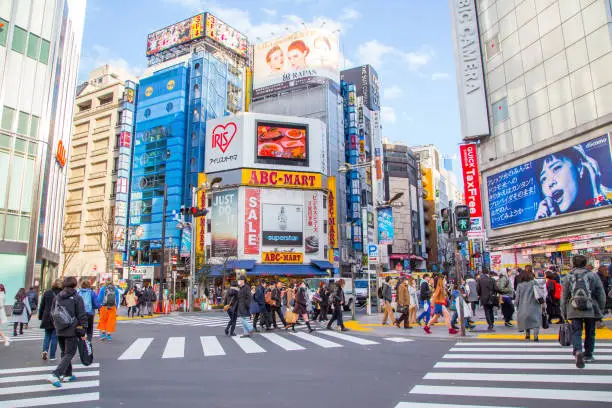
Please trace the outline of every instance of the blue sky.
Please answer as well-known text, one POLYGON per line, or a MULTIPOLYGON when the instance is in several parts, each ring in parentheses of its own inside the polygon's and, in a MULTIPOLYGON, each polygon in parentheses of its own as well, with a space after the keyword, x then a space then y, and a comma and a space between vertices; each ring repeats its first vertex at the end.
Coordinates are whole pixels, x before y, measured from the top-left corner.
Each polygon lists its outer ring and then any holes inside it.
MULTIPOLYGON (((80 73, 79 78, 85 80, 90 70, 105 63, 135 75, 141 73, 146 64, 145 51, 147 34, 203 11, 209 11, 249 36, 251 41, 258 37, 267 39, 288 29, 299 29, 302 21, 311 26, 320 26, 324 20, 326 27, 341 29, 340 40, 347 68, 369 62, 378 72, 382 86, 381 103, 383 107, 383 135, 392 141, 401 141, 410 145, 435 143, 443 154, 457 154, 460 140, 460 125, 456 94, 455 71, 448 0, 380 0, 376 1, 308 0, 88 0, 80 73)), ((455 161, 455 174, 459 165, 455 161)))

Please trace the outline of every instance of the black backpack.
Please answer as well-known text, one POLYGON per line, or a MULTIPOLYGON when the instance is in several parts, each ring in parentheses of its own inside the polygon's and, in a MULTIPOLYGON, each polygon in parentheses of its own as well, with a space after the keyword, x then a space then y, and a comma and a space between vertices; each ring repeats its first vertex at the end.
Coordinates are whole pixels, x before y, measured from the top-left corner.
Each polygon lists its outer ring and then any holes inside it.
POLYGON ((586 273, 576 274, 570 274, 570 303, 573 308, 577 310, 585 311, 593 309, 593 301, 590 288, 586 279, 586 273))
MULTIPOLYGON (((53 306, 51 312, 51 317, 53 321, 56 330, 60 331, 68 328, 74 325, 76 321, 75 317, 64 305, 60 304, 57 296, 54 300, 53 306)), ((68 299, 71 299, 74 303, 74 296, 72 296, 68 299)))
POLYGON ((384 284, 382 285, 378 288, 377 294, 379 299, 383 299, 384 295, 383 290, 384 284))
POLYGON ((17 316, 22 315, 25 309, 25 305, 23 301, 17 299, 13 306, 12 313, 12 314, 17 316))

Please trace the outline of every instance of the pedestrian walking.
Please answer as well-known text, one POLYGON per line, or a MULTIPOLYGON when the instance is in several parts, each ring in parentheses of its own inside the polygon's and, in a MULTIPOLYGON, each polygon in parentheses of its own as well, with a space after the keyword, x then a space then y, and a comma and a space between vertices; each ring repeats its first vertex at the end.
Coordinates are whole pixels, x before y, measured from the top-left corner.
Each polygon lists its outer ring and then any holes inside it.
POLYGON ((254 331, 258 333, 257 324, 260 318, 261 318, 260 324, 263 330, 269 331, 270 329, 268 322, 267 316, 267 312, 265 300, 267 281, 261 280, 255 291, 252 298, 251 307, 251 314, 254 314, 253 323, 254 331))
POLYGON ((535 343, 539 341, 539 330, 543 322, 543 315, 542 310, 543 304, 540 304, 536 296, 537 290, 534 286, 538 283, 534 280, 534 275, 522 270, 518 277, 518 283, 515 303, 518 310, 517 317, 518 327, 519 331, 525 331, 525 339, 530 341, 531 332, 533 331, 535 343))
POLYGON ((243 329, 243 333, 242 338, 246 337, 250 337, 253 330, 254 330, 250 323, 248 319, 251 315, 250 311, 251 299, 251 290, 246 283, 246 278, 242 276, 238 278, 238 284, 239 288, 238 299, 237 313, 241 320, 241 324, 243 329))
MULTIPOLYGON (((382 326, 387 325, 387 319, 389 319, 391 324, 397 324, 393 310, 392 305, 392 289, 390 283, 391 277, 387 276, 381 288, 381 297, 383 312, 382 326)), ((406 296, 408 302, 407 306, 409 306, 409 295, 406 296)), ((408 308, 406 311, 406 318, 408 313, 408 308)), ((406 319, 406 324, 408 324, 408 320, 406 319)))
MULTIPOLYGON (((402 278, 402 281, 398 288, 397 295, 397 311, 402 314, 394 323, 399 329, 403 320, 404 323, 404 329, 411 329, 409 322, 410 295, 409 293, 408 282, 406 278, 402 278)), ((390 300, 388 303, 391 310, 391 318, 393 319, 392 309, 391 309, 390 300)), ((386 284, 388 285, 390 292, 390 285, 386 284)))
POLYGON ((594 361, 595 338, 596 334, 595 328, 597 320, 603 317, 602 312, 605 306, 606 298, 601 280, 596 275, 586 269, 587 259, 582 255, 577 255, 572 258, 573 269, 568 275, 564 282, 561 300, 561 312, 564 319, 571 320, 573 332, 573 352, 576 359, 576 366, 583 369, 586 363, 594 361), (584 351, 582 345, 582 337, 583 329, 585 334, 584 351))
MULTIPOLYGON (((598 269, 597 275, 601 281, 604 291, 604 295, 606 296, 606 300, 605 305, 602 311, 602 316, 605 316, 608 311, 612 310, 612 293, 612 284, 607 267, 602 265, 598 269)), ((604 328, 605 325, 602 317, 597 324, 597 328, 604 328)))
POLYGON ((409 314, 409 324, 417 324, 418 298, 418 293, 415 279, 411 277, 408 280, 408 287, 410 299, 409 314))
POLYGON ((546 282, 546 287, 547 293, 546 302, 546 306, 548 322, 552 324, 552 319, 555 318, 559 319, 557 323, 559 324, 563 323, 563 318, 561 317, 560 302, 561 297, 562 293, 562 287, 560 283, 556 280, 555 274, 552 270, 548 270, 545 272, 546 282))
POLYGON ((78 292, 79 296, 83 299, 84 304, 87 315, 87 327, 86 332, 87 338, 91 343, 93 336, 95 311, 100 309, 100 305, 98 301, 98 297, 95 292, 91 288, 91 283, 87 280, 82 280, 81 287, 78 292))
POLYGON ((344 325, 343 321, 343 317, 342 313, 345 302, 344 287, 345 283, 344 279, 339 279, 337 283, 330 292, 329 299, 330 304, 333 306, 333 313, 331 318, 327 324, 326 329, 331 330, 332 323, 336 322, 337 326, 341 328, 341 331, 349 331, 344 325))
POLYGON ((498 303, 498 298, 497 294, 499 291, 495 280, 489 276, 489 271, 483 268, 481 276, 477 283, 477 291, 480 303, 483 307, 484 310, 489 332, 495 332, 494 325, 495 323, 493 307, 498 303))
POLYGON ((423 311, 417 318, 417 323, 421 326, 421 320, 425 319, 426 326, 429 323, 431 314, 430 309, 431 305, 430 300, 432 291, 431 290, 431 279, 428 274, 424 274, 420 286, 420 300, 422 304, 423 311))
MULTIPOLYGON (((4 285, 0 283, 0 327, 8 322, 8 320, 5 309, 5 305, 6 293, 4 285)), ((4 345, 8 347, 10 344, 8 337, 0 329, 0 338, 2 338, 4 345)))
POLYGON ((472 311, 472 315, 475 315, 477 308, 479 300, 479 296, 477 290, 477 282, 474 277, 470 276, 466 281, 467 302, 469 303, 472 311))
POLYGON ((285 328, 287 325, 282 312, 282 301, 283 283, 280 281, 276 281, 278 282, 272 284, 271 297, 272 302, 273 302, 270 306, 270 316, 271 322, 276 330, 278 327, 276 320, 276 314, 285 328))
POLYGON ((307 294, 306 285, 304 281, 302 281, 299 286, 296 292, 295 303, 294 310, 293 311, 298 317, 302 317, 304 321, 310 332, 314 331, 310 324, 307 309, 307 294))
POLYGON ((130 288, 126 295, 125 296, 127 309, 127 313, 128 319, 130 316, 133 318, 135 314, 137 305, 137 297, 134 288, 130 288))
POLYGON ((100 316, 98 326, 99 331, 100 329, 100 339, 110 341, 112 340, 112 335, 115 331, 117 311, 120 299, 119 289, 113 284, 112 279, 109 278, 104 286, 100 290, 98 297, 98 302, 100 305, 100 316))
POLYGON ((45 331, 41 354, 42 360, 47 360, 48 358, 53 362, 56 358, 56 352, 58 343, 56 330, 52 320, 51 313, 53 303, 57 295, 62 291, 63 283, 61 279, 57 279, 52 283, 52 287, 43 294, 38 311, 38 318, 40 321, 40 328, 45 331))
POLYGON ((144 301, 145 303, 145 312, 148 316, 152 316, 153 314, 153 303, 157 301, 157 296, 153 288, 149 282, 148 281, 145 285, 144 301))
POLYGON ((16 337, 19 335, 23 335, 23 331, 24 325, 28 322, 30 314, 32 313, 30 307, 29 302, 27 298, 25 288, 20 288, 17 293, 15 297, 15 302, 13 306, 13 310, 11 315, 10 322, 13 323, 13 336, 16 337), (17 330, 19 327, 19 333, 17 330))
POLYGON ((317 321, 317 317, 320 323, 321 322, 327 321, 327 311, 329 307, 329 294, 325 282, 321 281, 314 297, 313 298, 317 303, 317 307, 315 313, 313 317, 313 321, 317 321))
POLYGON ((505 326, 510 328, 514 325, 511 323, 513 315, 515 311, 514 304, 513 305, 514 291, 513 286, 508 275, 508 271, 506 269, 499 273, 501 274, 497 283, 499 292, 501 296, 501 311, 504 318, 504 322, 505 326))
POLYGON ((431 303, 434 310, 434 314, 429 323, 424 326, 424 330, 427 334, 431 334, 431 330, 430 326, 437 322, 440 317, 444 317, 445 322, 448 329, 449 334, 456 334, 459 332, 451 326, 451 317, 446 305, 448 304, 448 298, 445 287, 446 286, 446 282, 445 278, 439 277, 437 281, 436 286, 431 298, 431 303))
POLYGON ((27 330, 29 327, 29 322, 33 313, 38 309, 39 298, 38 289, 34 287, 30 287, 28 292, 26 294, 32 313, 28 316, 28 322, 25 327, 27 330))
POLYGON ((61 387, 61 382, 73 382, 76 378, 72 372, 72 360, 77 351, 78 345, 78 337, 86 339, 87 315, 83 300, 77 293, 75 289, 77 285, 77 279, 74 277, 66 277, 63 282, 63 289, 55 298, 52 307, 53 322, 57 332, 58 341, 61 351, 61 360, 58 366, 49 377, 48 380, 54 387, 61 387))
POLYGON ((232 281, 228 290, 225 297, 224 306, 224 310, 227 312, 230 319, 225 329, 226 336, 236 336, 235 331, 236 324, 238 315, 237 311, 239 302, 238 298, 240 290, 237 281, 232 281))

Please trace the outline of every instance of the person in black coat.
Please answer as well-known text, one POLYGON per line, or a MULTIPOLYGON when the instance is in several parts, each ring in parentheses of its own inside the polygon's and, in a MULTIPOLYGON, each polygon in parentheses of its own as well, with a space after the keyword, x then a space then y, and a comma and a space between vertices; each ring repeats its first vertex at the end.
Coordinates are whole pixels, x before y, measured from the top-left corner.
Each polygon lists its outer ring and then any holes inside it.
POLYGON ((257 304, 253 322, 254 331, 258 332, 257 328, 257 324, 260 317, 261 317, 261 327, 267 331, 271 330, 268 320, 267 315, 267 311, 265 301, 265 296, 266 292, 267 282, 262 280, 259 285, 256 289, 253 297, 253 301, 257 304))
POLYGON ((340 279, 337 283, 335 290, 331 291, 329 297, 329 301, 333 306, 333 314, 326 327, 329 330, 331 330, 331 326, 335 320, 341 329, 341 331, 349 331, 345 327, 343 323, 343 317, 342 313, 345 302, 344 290, 343 289, 345 283, 344 279, 340 279))
POLYGON ((306 286, 305 282, 302 281, 299 286, 296 295, 294 310, 293 310, 295 314, 302 317, 310 332, 314 331, 310 325, 307 308, 306 286))
POLYGON ((61 361, 49 378, 49 382, 56 387, 61 387, 61 382, 70 382, 75 380, 75 376, 72 373, 72 366, 71 361, 77 351, 78 345, 78 338, 86 339, 86 330, 88 322, 88 317, 83 300, 76 291, 77 281, 76 277, 66 277, 63 282, 63 289, 54 300, 52 308, 57 304, 63 306, 70 316, 74 317, 74 323, 66 327, 58 328, 56 320, 55 322, 59 345, 61 350, 61 361))
POLYGON ((240 318, 244 333, 241 337, 250 337, 253 330, 253 328, 248 319, 250 316, 251 292, 250 287, 246 283, 246 278, 242 275, 238 280, 238 284, 240 288, 238 294, 238 298, 237 313, 240 318))
POLYGON ((494 331, 494 315, 493 308, 498 303, 498 299, 497 295, 499 292, 496 281, 491 277, 489 276, 489 272, 484 268, 482 274, 477 284, 477 293, 478 293, 480 302, 484 309, 486 318, 488 325, 488 331, 494 331))
POLYGON ((62 291, 63 284, 61 279, 56 279, 53 283, 51 289, 46 291, 42 296, 38 313, 38 319, 41 321, 40 328, 45 330, 45 333, 42 348, 41 356, 44 361, 49 357, 52 361, 56 359, 56 353, 58 340, 54 325, 51 316, 51 309, 54 299, 62 291))
POLYGON ((230 318, 225 330, 225 335, 235 336, 235 330, 237 318, 238 316, 237 312, 238 306, 238 298, 240 290, 236 281, 232 281, 228 290, 225 300, 224 306, 227 307, 227 312, 230 318))
POLYGON ((271 298, 274 303, 275 304, 270 306, 271 316, 269 316, 271 322, 275 328, 277 328, 276 315, 278 315, 283 325, 287 328, 287 324, 285 320, 281 309, 282 307, 282 298, 283 282, 279 281, 272 285, 274 286, 271 292, 271 298))

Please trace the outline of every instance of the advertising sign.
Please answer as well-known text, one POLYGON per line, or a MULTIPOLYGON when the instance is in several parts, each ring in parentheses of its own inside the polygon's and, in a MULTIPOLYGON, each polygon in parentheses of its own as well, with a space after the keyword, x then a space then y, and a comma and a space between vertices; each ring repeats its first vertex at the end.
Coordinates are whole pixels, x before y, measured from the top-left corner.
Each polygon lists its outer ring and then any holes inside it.
POLYGON ((263 204, 262 213, 262 246, 282 246, 301 247, 303 244, 303 205, 273 204, 263 204))
POLYGON ((190 18, 152 33, 148 35, 147 42, 147 47, 146 56, 153 55, 162 51, 198 38, 203 37, 203 26, 204 14, 200 14, 190 18))
MULTIPOLYGON (((195 264, 197 269, 201 268, 204 262, 205 248, 206 222, 206 217, 203 216, 196 219, 195 224, 195 251, 196 255, 195 264)), ((197 204, 198 208, 206 208, 206 191, 204 189, 197 194, 197 204)), ((202 173, 198 173, 198 185, 202 186, 206 181, 206 175, 202 173)))
POLYGON ((183 228, 182 232, 180 252, 180 256, 183 257, 189 257, 191 256, 192 234, 192 230, 190 226, 187 226, 183 228))
POLYGON ((453 33, 455 53, 458 94, 463 139, 476 138, 490 134, 481 52, 481 48, 477 20, 477 10, 475 0, 451 0, 451 19, 453 27, 453 33))
POLYGON ((311 254, 318 253, 320 247, 319 240, 320 226, 318 221, 319 219, 319 208, 318 204, 319 196, 319 192, 310 192, 312 193, 305 192, 304 194, 306 206, 306 220, 304 229, 305 241, 305 250, 306 254, 311 254))
POLYGON ((62 140, 59 140, 56 151, 56 159, 62 168, 66 165, 67 160, 67 156, 66 149, 63 144, 62 140))
POLYGON ((391 207, 386 207, 378 210, 378 240, 379 244, 384 245, 389 245, 393 244, 394 235, 393 216, 391 207))
POLYGON ((290 125, 277 123, 257 122, 257 161, 261 163, 302 165, 307 167, 308 163, 308 137, 307 126, 303 125, 290 125))
POLYGON ((133 266, 128 275, 129 279, 138 280, 154 280, 154 266, 133 266))
POLYGON ((246 57, 247 53, 247 37, 222 21, 209 13, 206 13, 206 36, 243 57, 246 57))
POLYGON ((489 213, 492 228, 499 228, 512 225, 610 205, 612 201, 612 162, 609 135, 604 135, 591 140, 525 163, 487 178, 489 213))
POLYGON ((355 85, 358 97, 362 97, 363 103, 369 110, 378 111, 380 108, 380 94, 378 76, 375 70, 369 65, 362 65, 364 66, 357 67, 342 71, 340 76, 342 80, 355 85))
POLYGON ((254 255, 259 254, 261 225, 261 197, 259 189, 246 188, 245 191, 245 218, 244 249, 244 253, 254 255))
POLYGON ((335 177, 328 177, 328 194, 327 199, 328 203, 328 238, 329 248, 332 249, 338 248, 337 212, 336 179, 335 177))
POLYGON ((237 214, 238 190, 229 190, 227 191, 213 193, 212 199, 211 226, 212 231, 211 254, 212 257, 222 257, 237 256, 238 225, 237 220, 237 214))
POLYGON ((314 78, 331 80, 338 84, 339 80, 339 63, 340 57, 339 44, 337 35, 319 28, 305 29, 262 44, 255 45, 254 52, 254 79, 253 83, 254 97, 259 97, 271 93, 289 89, 308 82, 314 78))
POLYGON ((322 189, 322 175, 315 173, 290 172, 286 171, 279 171, 244 169, 242 172, 242 183, 246 185, 257 186, 277 187, 282 188, 317 189, 322 189))
POLYGON ((288 263, 295 264, 299 264, 303 263, 304 256, 303 253, 291 252, 262 252, 262 263, 269 263, 284 264, 288 263))
POLYGON ((241 127, 243 124, 242 118, 235 118, 228 122, 219 124, 213 127, 207 125, 206 158, 206 173, 221 171, 236 167, 239 162, 240 155, 242 150, 241 145, 242 141, 240 137, 242 133, 241 127))
POLYGON ((470 215, 472 227, 470 231, 478 232, 482 231, 482 214, 481 193, 479 177, 477 147, 475 143, 460 145, 460 151, 464 184, 465 203, 470 209, 470 215))
POLYGON ((376 245, 371 244, 369 245, 368 246, 368 262, 371 263, 378 263, 378 246, 376 245))

